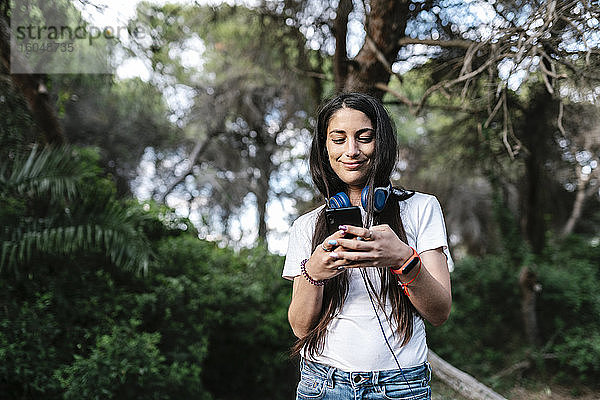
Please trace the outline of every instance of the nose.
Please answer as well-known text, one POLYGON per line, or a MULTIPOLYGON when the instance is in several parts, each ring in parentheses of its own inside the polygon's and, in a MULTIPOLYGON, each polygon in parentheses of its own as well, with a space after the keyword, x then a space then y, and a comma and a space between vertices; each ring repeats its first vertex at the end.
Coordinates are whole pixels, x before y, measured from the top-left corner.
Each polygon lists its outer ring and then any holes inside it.
POLYGON ((356 157, 360 154, 360 150, 358 142, 353 138, 349 138, 346 142, 346 147, 345 152, 347 156, 352 158, 356 157))

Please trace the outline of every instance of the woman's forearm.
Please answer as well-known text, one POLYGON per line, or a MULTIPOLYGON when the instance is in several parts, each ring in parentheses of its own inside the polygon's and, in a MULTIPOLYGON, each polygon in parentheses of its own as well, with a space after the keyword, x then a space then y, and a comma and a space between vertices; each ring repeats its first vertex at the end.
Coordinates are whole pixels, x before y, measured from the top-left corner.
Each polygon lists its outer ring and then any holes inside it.
POLYGON ((422 317, 435 326, 443 324, 449 317, 452 301, 449 275, 445 255, 440 251, 434 250, 421 253, 421 260, 422 263, 420 271, 416 269, 409 276, 400 278, 402 281, 407 282, 411 280, 416 276, 415 280, 407 286, 409 297, 410 300, 422 317))
POLYGON ((307 335, 308 333, 316 324, 321 310, 323 297, 323 287, 316 286, 311 284, 302 276, 298 276, 294 279, 293 288, 293 293, 291 302, 288 311, 288 319, 291 327, 296 337, 301 338, 307 335))

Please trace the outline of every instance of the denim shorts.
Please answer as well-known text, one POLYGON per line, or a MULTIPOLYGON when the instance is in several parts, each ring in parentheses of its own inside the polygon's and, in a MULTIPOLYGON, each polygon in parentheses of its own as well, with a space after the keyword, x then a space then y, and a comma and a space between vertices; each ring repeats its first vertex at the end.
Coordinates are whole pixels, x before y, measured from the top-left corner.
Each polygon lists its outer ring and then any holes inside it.
POLYGON ((317 399, 330 400, 371 400, 392 399, 415 400, 431 400, 431 389, 429 385, 431 377, 431 369, 429 364, 425 363, 416 367, 406 368, 401 370, 389 370, 366 372, 345 372, 332 367, 302 359, 300 364, 301 368, 301 378, 297 388, 297 400, 313 400, 317 399))

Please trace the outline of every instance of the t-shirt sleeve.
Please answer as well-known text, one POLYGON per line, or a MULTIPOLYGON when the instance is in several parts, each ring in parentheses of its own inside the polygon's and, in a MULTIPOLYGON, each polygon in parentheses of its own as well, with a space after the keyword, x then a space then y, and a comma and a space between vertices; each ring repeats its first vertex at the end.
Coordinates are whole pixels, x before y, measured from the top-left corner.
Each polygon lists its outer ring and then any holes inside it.
POLYGON ((448 246, 447 234, 442 209, 436 197, 431 196, 420 211, 416 240, 416 248, 417 252, 421 253, 425 251, 442 247, 447 258, 448 266, 452 270, 453 263, 448 246))
POLYGON ((288 246, 283 270, 282 277, 292 280, 301 273, 300 265, 303 260, 309 258, 311 254, 312 240, 312 231, 315 227, 311 227, 307 218, 303 218, 301 217, 294 222, 291 227, 288 234, 288 246))

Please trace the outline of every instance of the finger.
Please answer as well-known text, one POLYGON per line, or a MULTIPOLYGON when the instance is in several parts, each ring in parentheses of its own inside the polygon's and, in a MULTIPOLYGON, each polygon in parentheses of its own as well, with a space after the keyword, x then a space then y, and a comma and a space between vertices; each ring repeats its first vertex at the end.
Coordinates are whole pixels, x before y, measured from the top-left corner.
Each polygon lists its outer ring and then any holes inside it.
MULTIPOLYGON (((325 268, 334 268, 345 264, 349 262, 348 261, 344 259, 339 258, 336 251, 325 253, 324 254, 322 258, 322 264, 323 264, 325 268), (334 254, 332 257, 332 253, 334 254)), ((338 247, 337 250, 341 249, 342 248, 338 247)))
POLYGON ((330 252, 334 250, 335 248, 339 246, 338 243, 339 242, 335 239, 326 239, 323 243, 322 241, 321 248, 326 252, 330 252))
POLYGON ((344 271, 348 262, 347 260, 339 259, 334 259, 330 257, 328 252, 323 261, 324 267, 328 272, 328 274, 334 274, 328 277, 333 277, 338 275, 344 271))
POLYGON ((352 264, 348 264, 344 265, 344 269, 351 269, 364 268, 371 267, 373 266, 369 264, 357 263, 350 263, 352 264))
POLYGON ((330 240, 334 240, 342 238, 346 237, 345 236, 345 231, 343 230, 338 230, 336 231, 325 239, 325 242, 327 242, 330 240))
POLYGON ((365 240, 371 240, 375 239, 373 237, 374 231, 371 230, 366 228, 348 225, 344 226, 342 226, 339 228, 343 230, 348 234, 352 234, 360 238, 365 240))
POLYGON ((381 232, 389 230, 391 230, 390 226, 387 224, 382 224, 380 225, 375 225, 370 228, 372 231, 381 232))
POLYGON ((357 251, 367 251, 371 250, 372 245, 371 244, 367 242, 354 239, 339 239, 336 241, 338 245, 346 249, 349 249, 357 251))
POLYGON ((330 257, 337 260, 342 259, 348 262, 358 262, 371 261, 375 258, 371 254, 366 252, 348 251, 337 251, 329 253, 330 257))
POLYGON ((346 269, 347 265, 347 261, 345 260, 336 260, 335 262, 330 264, 329 267, 331 269, 334 271, 342 271, 346 269))
POLYGON ((340 225, 338 229, 348 234, 351 234, 356 235, 365 231, 365 228, 360 227, 352 225, 340 225))

